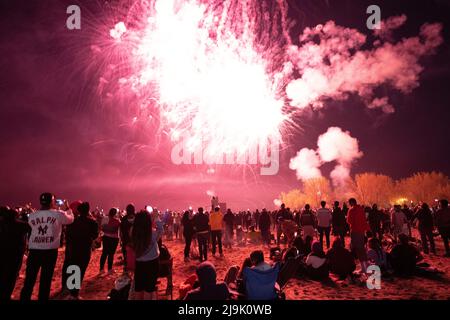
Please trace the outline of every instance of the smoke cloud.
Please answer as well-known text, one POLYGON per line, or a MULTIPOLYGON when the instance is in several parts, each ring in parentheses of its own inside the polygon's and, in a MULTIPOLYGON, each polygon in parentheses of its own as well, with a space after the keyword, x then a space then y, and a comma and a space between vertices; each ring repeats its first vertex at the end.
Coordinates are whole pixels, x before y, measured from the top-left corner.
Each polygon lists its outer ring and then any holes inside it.
POLYGON ((328 99, 339 100, 346 100, 350 94, 357 94, 370 109, 378 108, 386 113, 393 113, 394 109, 386 96, 376 97, 374 90, 381 85, 388 85, 403 93, 408 93, 419 85, 419 76, 423 69, 418 60, 427 55, 433 54, 435 50, 443 41, 441 34, 442 24, 423 24, 418 36, 403 39, 395 44, 390 41, 392 32, 403 25, 407 19, 405 15, 390 18, 383 22, 381 30, 374 31, 375 40, 372 44, 371 49, 363 50, 367 45, 367 37, 355 29, 338 26, 332 21, 314 28, 306 28, 299 38, 301 44, 291 46, 288 52, 291 62, 301 77, 290 81, 285 90, 291 106, 301 109, 308 107, 321 108, 328 99))
POLYGON ((313 178, 321 177, 322 176, 321 172, 319 168, 321 166, 322 162, 319 156, 316 151, 306 148, 304 148, 299 151, 295 157, 290 159, 289 168, 296 171, 297 178, 301 180, 305 180, 313 178))
POLYGON ((294 158, 291 158, 289 168, 296 171, 297 178, 304 181, 313 178, 322 177, 320 167, 325 163, 336 161, 337 164, 330 174, 330 176, 335 186, 343 184, 350 175, 351 167, 352 163, 363 155, 359 148, 358 140, 350 135, 349 131, 344 131, 338 127, 330 127, 325 133, 319 136, 317 144, 318 146, 317 150, 305 148, 301 149, 294 158))

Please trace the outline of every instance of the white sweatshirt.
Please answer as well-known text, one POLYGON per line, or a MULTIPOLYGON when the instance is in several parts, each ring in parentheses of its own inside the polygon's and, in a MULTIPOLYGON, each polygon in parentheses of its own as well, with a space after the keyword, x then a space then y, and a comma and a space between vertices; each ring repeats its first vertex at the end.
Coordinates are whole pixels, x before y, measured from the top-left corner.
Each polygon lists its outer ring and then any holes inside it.
POLYGON ((331 211, 327 208, 321 208, 317 210, 317 215, 318 226, 321 227, 329 227, 331 226, 332 216, 331 211))
POLYGON ((29 241, 29 249, 46 250, 59 248, 60 242, 60 238, 62 229, 62 225, 71 224, 74 220, 74 216, 70 208, 67 212, 56 210, 40 210, 30 214, 28 222, 32 229, 29 241))

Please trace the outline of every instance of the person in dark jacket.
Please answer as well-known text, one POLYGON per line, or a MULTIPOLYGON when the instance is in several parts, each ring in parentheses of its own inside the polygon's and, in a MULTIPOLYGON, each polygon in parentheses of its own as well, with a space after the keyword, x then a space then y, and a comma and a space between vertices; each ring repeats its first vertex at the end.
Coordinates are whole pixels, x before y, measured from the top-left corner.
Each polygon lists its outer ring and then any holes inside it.
MULTIPOLYGON (((77 208, 78 216, 71 225, 67 226, 66 241, 67 260, 64 264, 65 267, 62 272, 63 284, 67 289, 68 282, 67 284, 68 276, 72 273, 67 270, 69 266, 74 265, 79 267, 81 273, 80 284, 82 283, 86 270, 90 261, 93 241, 99 236, 99 230, 97 222, 89 216, 90 206, 88 202, 80 203, 77 208)), ((71 296, 75 299, 79 299, 79 289, 68 288, 71 296)))
POLYGON ((442 199, 440 202, 440 209, 436 212, 435 217, 436 225, 444 243, 445 251, 445 257, 450 257, 450 249, 449 245, 450 233, 450 209, 448 206, 448 200, 442 199))
POLYGON ((369 211, 368 216, 368 220, 369 226, 373 236, 378 238, 381 242, 383 236, 382 233, 381 223, 382 221, 382 215, 380 211, 378 209, 377 204, 373 204, 372 208, 369 211))
POLYGON ((127 270, 127 247, 131 241, 131 230, 134 222, 135 216, 135 206, 132 204, 128 204, 126 208, 126 215, 120 219, 120 239, 123 258, 124 268, 124 272, 128 271, 127 270))
POLYGON ((399 244, 394 246, 390 253, 390 261, 396 275, 403 277, 411 276, 415 274, 416 270, 417 263, 423 259, 419 251, 416 247, 409 243, 409 237, 403 233, 398 236, 399 240, 399 244))
POLYGON ((344 248, 345 246, 346 224, 346 219, 344 211, 339 207, 339 202, 335 200, 334 205, 332 211, 332 223, 333 235, 335 236, 339 236, 343 243, 344 248))
POLYGON ((436 254, 435 244, 433 234, 433 217, 430 209, 427 203, 423 203, 421 207, 417 212, 414 217, 414 218, 418 220, 418 228, 421 238, 424 253, 427 254, 429 253, 428 241, 430 244, 432 254, 436 254))
POLYGON ((194 230, 196 232, 199 249, 200 262, 207 260, 208 242, 210 230, 209 232, 209 217, 204 212, 203 207, 198 208, 198 213, 194 216, 193 220, 194 230))
POLYGON ((232 249, 233 239, 233 231, 235 219, 235 217, 231 209, 227 209, 227 211, 223 218, 223 221, 225 225, 225 236, 224 243, 225 247, 232 249))
POLYGON ((269 214, 266 209, 263 209, 259 217, 259 225, 261 233, 262 240, 264 244, 270 245, 271 239, 271 234, 270 230, 271 222, 271 218, 269 214))
POLYGON ((191 244, 193 236, 194 236, 194 231, 193 222, 190 216, 190 212, 189 211, 185 211, 182 218, 181 223, 183 227, 183 236, 185 240, 184 257, 185 262, 189 261, 190 249, 191 244))
POLYGON ((2 207, 0 210, 0 251, 2 254, 0 261, 0 301, 6 301, 10 300, 21 267, 26 245, 26 238, 31 232, 31 228, 26 222, 18 220, 16 211, 7 207, 2 207))
POLYGON ((255 228, 257 231, 259 228, 259 223, 260 213, 258 209, 257 209, 255 213, 254 212, 255 228))
POLYGON ((352 253, 344 247, 340 238, 335 238, 333 242, 332 247, 326 254, 327 259, 330 270, 330 272, 338 276, 341 281, 352 275, 356 268, 356 265, 352 253))
POLYGON ((224 283, 217 283, 216 274, 216 270, 213 264, 208 261, 203 262, 197 267, 196 272, 199 282, 199 287, 195 289, 188 292, 184 300, 226 300, 230 298, 230 294, 227 285, 224 283))

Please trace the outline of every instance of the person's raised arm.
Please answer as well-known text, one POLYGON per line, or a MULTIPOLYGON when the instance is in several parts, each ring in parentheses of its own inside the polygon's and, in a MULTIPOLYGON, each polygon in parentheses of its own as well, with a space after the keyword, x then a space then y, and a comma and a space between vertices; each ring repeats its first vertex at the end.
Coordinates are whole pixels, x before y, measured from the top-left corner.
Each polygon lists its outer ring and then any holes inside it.
POLYGON ((65 209, 64 211, 60 211, 61 213, 61 223, 65 225, 67 224, 71 224, 74 220, 74 215, 71 209, 70 208, 67 200, 64 200, 65 209))

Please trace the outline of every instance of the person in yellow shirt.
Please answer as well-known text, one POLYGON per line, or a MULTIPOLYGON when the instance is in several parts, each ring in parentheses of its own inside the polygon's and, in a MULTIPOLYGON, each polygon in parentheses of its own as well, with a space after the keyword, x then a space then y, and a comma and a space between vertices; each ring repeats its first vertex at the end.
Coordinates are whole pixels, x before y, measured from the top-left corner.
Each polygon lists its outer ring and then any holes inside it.
POLYGON ((220 207, 216 206, 213 211, 210 215, 210 223, 212 242, 212 254, 215 255, 216 251, 216 245, 218 245, 219 249, 219 253, 221 257, 223 257, 222 244, 222 232, 223 216, 221 210, 220 212, 220 207))

